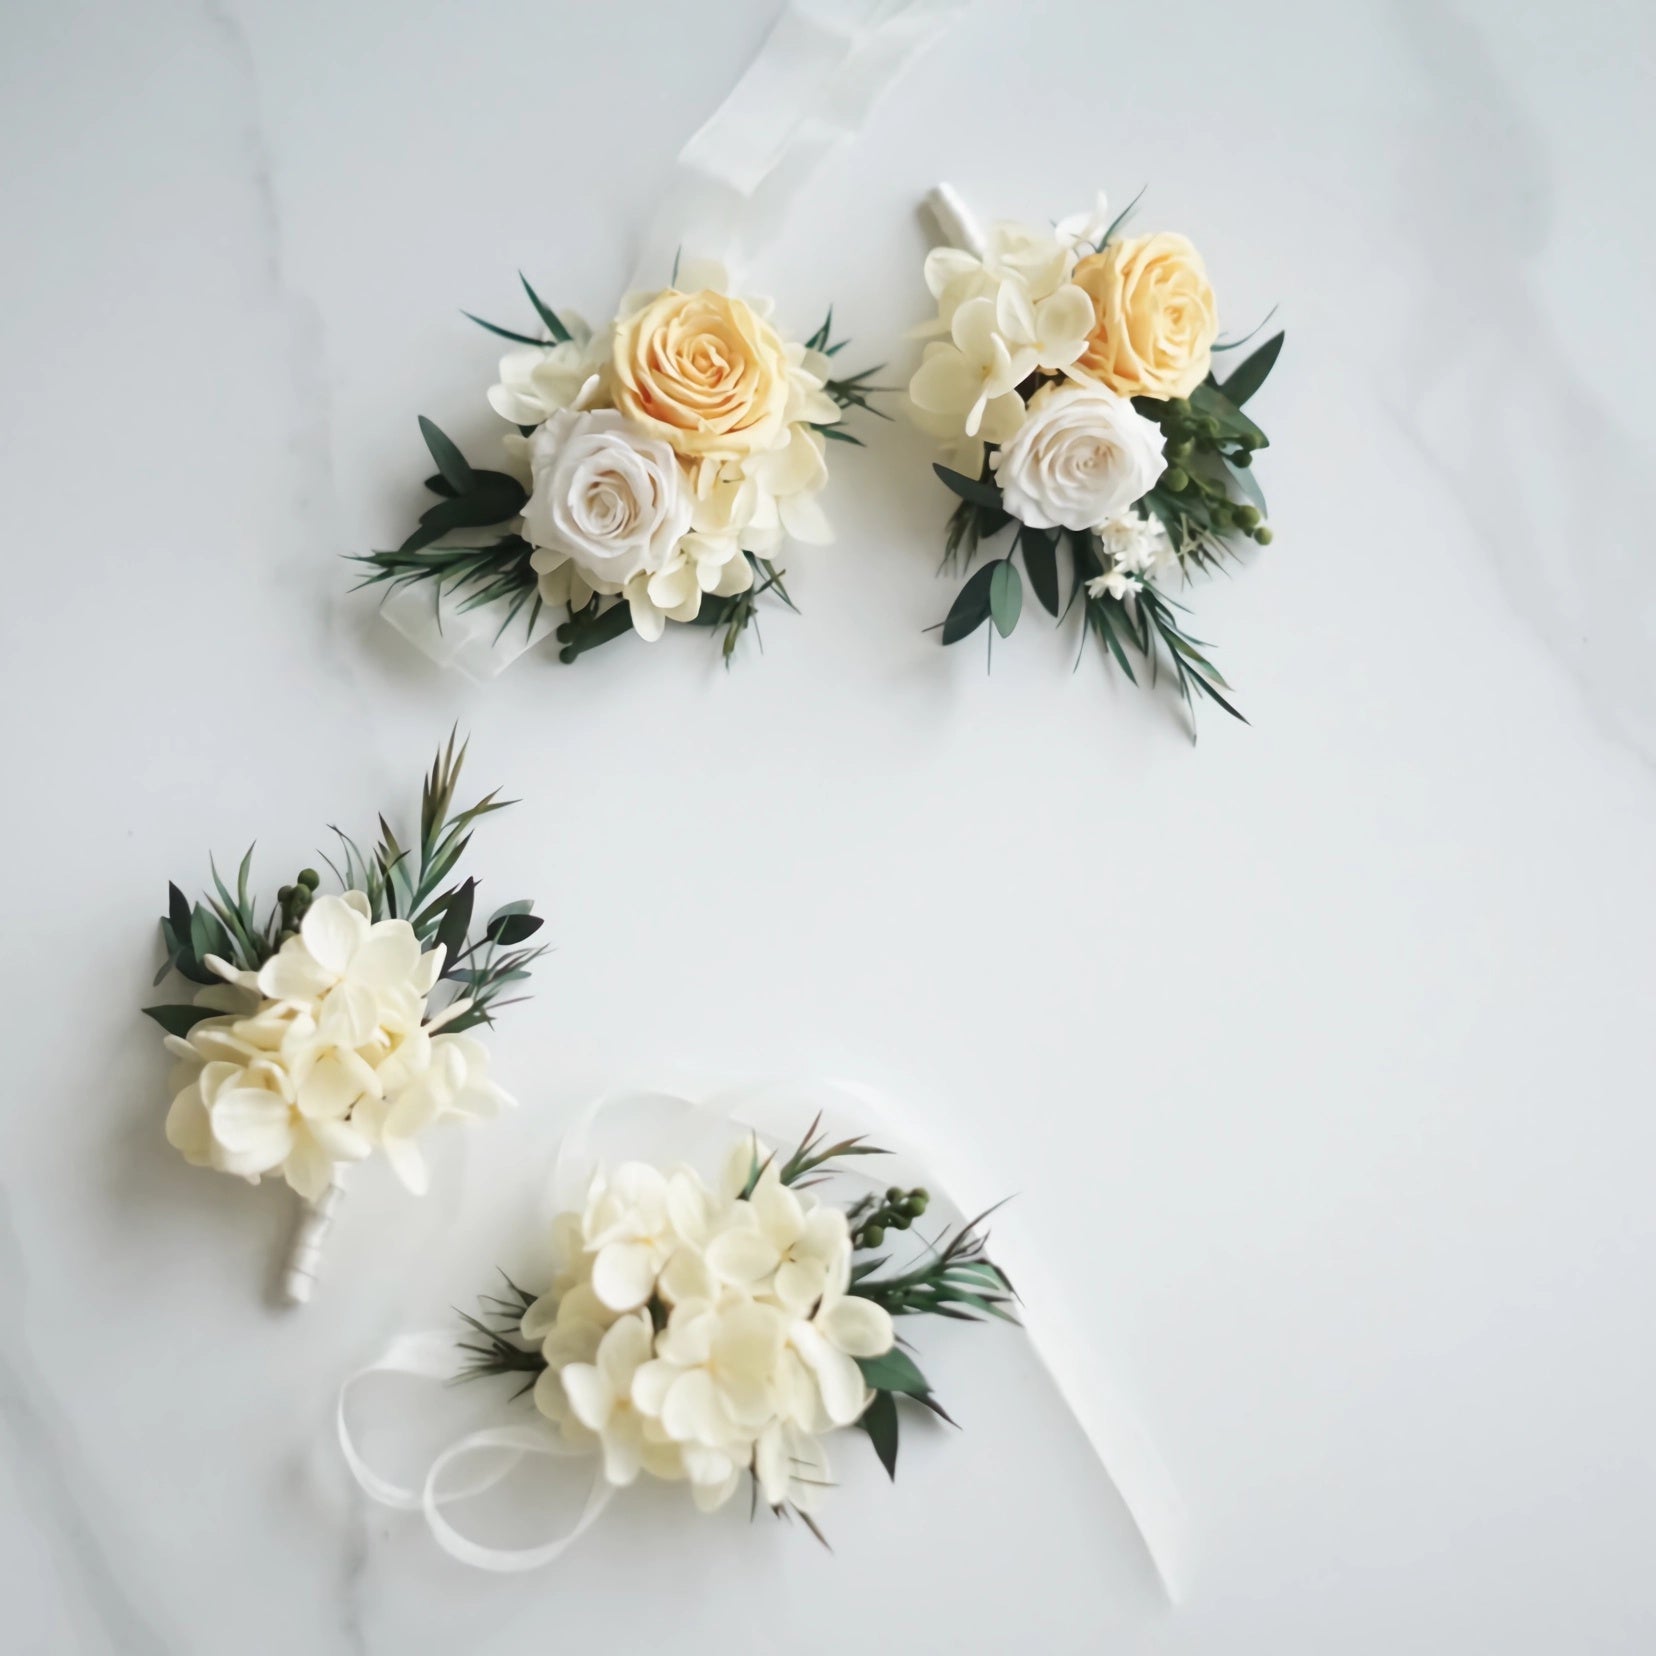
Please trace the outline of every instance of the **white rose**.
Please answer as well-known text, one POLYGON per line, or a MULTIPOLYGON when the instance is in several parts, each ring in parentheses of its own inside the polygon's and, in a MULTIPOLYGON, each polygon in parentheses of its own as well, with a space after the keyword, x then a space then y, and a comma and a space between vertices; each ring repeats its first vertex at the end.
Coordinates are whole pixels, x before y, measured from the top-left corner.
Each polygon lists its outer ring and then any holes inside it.
POLYGON ((691 497, 676 456, 664 440, 643 433, 616 410, 577 412, 558 410, 529 439, 533 491, 523 513, 525 534, 534 546, 562 553, 585 573, 618 585, 661 569, 691 525, 691 497))
POLYGON ((1038 391, 1030 401, 1025 424, 991 459, 1006 511, 1031 528, 1091 529, 1118 517, 1151 488, 1164 469, 1164 438, 1159 426, 1137 413, 1128 399, 1097 385, 1055 384, 1038 391))

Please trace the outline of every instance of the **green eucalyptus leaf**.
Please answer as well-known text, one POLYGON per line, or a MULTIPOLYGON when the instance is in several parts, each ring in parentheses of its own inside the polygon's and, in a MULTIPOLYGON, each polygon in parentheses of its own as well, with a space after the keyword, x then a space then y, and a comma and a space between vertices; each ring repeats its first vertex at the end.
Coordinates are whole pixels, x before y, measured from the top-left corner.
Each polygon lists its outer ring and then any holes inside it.
POLYGON ((422 514, 419 527, 398 550, 401 556, 422 549, 453 530, 496 525, 520 514, 528 496, 518 480, 503 473, 485 470, 472 472, 473 485, 466 493, 442 500, 422 514))
POLYGON ((1021 577, 1010 557, 993 563, 990 587, 990 609, 995 626, 1003 638, 1009 636, 1014 629, 1021 614, 1023 594, 1021 577))
POLYGON ((422 414, 418 419, 420 430, 440 474, 451 486, 457 496, 464 495, 473 488, 475 474, 457 446, 435 423, 422 414))
POLYGON ((447 903, 434 940, 434 946, 443 946, 445 970, 453 965, 464 946, 472 915, 476 886, 476 880, 469 878, 453 891, 447 903))
POLYGON ((1222 437, 1234 439, 1246 438, 1252 447, 1261 448, 1268 446, 1268 438, 1258 426, 1239 410, 1235 403, 1217 387, 1204 383, 1192 392, 1189 399, 1192 409, 1217 421, 1222 437))
POLYGON ((198 903, 191 914, 189 930, 191 949, 196 961, 203 962, 209 954, 225 959, 232 958, 233 952, 228 935, 220 921, 203 905, 198 903))
POLYGON ((487 935, 491 942, 504 947, 509 947, 522 942, 539 930, 544 923, 543 918, 527 913, 517 913, 499 917, 488 924, 487 935))
POLYGON ((880 1357, 856 1359, 866 1383, 876 1391, 895 1392, 919 1398, 930 1394, 930 1386, 914 1361, 898 1347, 894 1347, 880 1357))
POLYGON ((1048 532, 1025 527, 1020 531, 1019 538, 1025 568, 1038 600, 1053 617, 1060 615, 1060 600, 1056 553, 1056 536, 1048 532))
POLYGON ((1274 366, 1285 340, 1285 331, 1279 331, 1248 356, 1219 387, 1226 398, 1239 409, 1261 388, 1274 366))
POLYGON ((893 1481, 895 1477, 898 1447, 899 1425, 895 1399, 891 1391, 876 1391, 872 1401, 857 1423, 868 1436, 880 1461, 893 1481))
POLYGON ((144 1015, 150 1017, 169 1034, 184 1036, 197 1024, 206 1019, 224 1015, 212 1009, 190 1005, 165 1005, 143 1008, 144 1015))
POLYGON ((177 947, 181 948, 189 943, 191 931, 191 908, 187 899, 175 883, 169 883, 168 889, 169 905, 168 918, 177 947))
POLYGON ((992 484, 972 479, 940 464, 934 464, 933 470, 943 483, 960 498, 973 504, 999 511, 1003 510, 1001 491, 992 484))
POLYGON ((991 585, 998 562, 985 565, 973 573, 961 588, 943 624, 942 641, 945 646, 969 636, 989 618, 991 613, 991 585))

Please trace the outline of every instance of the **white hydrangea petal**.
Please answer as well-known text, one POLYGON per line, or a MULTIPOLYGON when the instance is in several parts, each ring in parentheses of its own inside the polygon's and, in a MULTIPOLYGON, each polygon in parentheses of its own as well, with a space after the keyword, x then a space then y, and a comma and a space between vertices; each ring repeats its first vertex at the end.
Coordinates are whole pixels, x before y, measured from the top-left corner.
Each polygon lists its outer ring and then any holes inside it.
POLYGON ((731 1465, 726 1472, 715 1480, 708 1481, 692 1479, 692 1497, 699 1510, 709 1513, 717 1510, 726 1504, 739 1486, 740 1470, 731 1465))
POLYGON ((371 1041, 379 1025, 379 1006, 371 990, 352 982, 344 982, 335 986, 324 998, 317 1027, 317 1039, 323 1045, 347 1048, 362 1047, 371 1041))
POLYGON ((166 1117, 165 1134, 168 1142, 194 1166, 210 1166, 213 1142, 210 1119, 199 1084, 193 1083, 175 1095, 166 1117))
POLYGON ((406 920, 385 920, 371 927, 366 938, 356 948, 350 959, 348 976, 352 982, 371 988, 393 988, 406 985, 413 979, 420 966, 421 951, 412 927, 406 920))
POLYGON ((758 1182, 749 1200, 749 1205, 758 1221, 761 1231, 780 1249, 790 1248, 799 1238, 805 1229, 805 1210, 797 1194, 781 1183, 774 1161, 758 1182))
POLYGON ((296 1104, 302 1115, 319 1120, 342 1120, 361 1095, 362 1089, 357 1074, 329 1052, 313 1063, 304 1081, 297 1087, 296 1104))
POLYGON ((982 386, 982 372, 958 349, 944 347, 927 356, 910 380, 909 397, 921 410, 940 415, 959 415, 969 408, 978 396, 982 386))
POLYGON ((774 1422, 761 1432, 754 1445, 753 1471, 765 1501, 773 1508, 781 1507, 787 1502, 789 1485, 789 1458, 781 1422, 774 1422))
POLYGON ((767 1375, 739 1372, 719 1375, 717 1388, 724 1411, 737 1424, 749 1430, 760 1428, 774 1414, 775 1392, 767 1375))
POLYGON ((301 942, 292 939, 262 965, 257 977, 259 993, 273 1000, 313 1000, 325 993, 335 980, 335 975, 320 966, 301 942))
POLYGON ((827 1279, 827 1271, 822 1261, 815 1259, 789 1259, 778 1268, 772 1287, 773 1296, 791 1314, 802 1317, 810 1315, 822 1295, 827 1279))
POLYGON ((656 1358, 641 1364, 632 1377, 629 1393, 633 1406, 646 1415, 659 1418, 668 1393, 684 1371, 664 1359, 656 1358))
POLYGON ((434 948, 420 955, 418 965, 410 976, 409 983, 422 998, 429 996, 440 979, 446 960, 446 945, 439 944, 434 948))
MULTIPOLYGON (((1015 437, 1027 418, 1027 407, 1016 391, 1008 391, 987 400, 985 405, 978 434, 981 444, 1003 444, 1015 437)), ((976 467, 967 474, 975 478, 981 475, 981 458, 976 467)))
POLYGON ((306 1121, 304 1131, 332 1162, 363 1160, 371 1154, 372 1144, 365 1135, 347 1121, 306 1121))
POLYGON ((642 1243, 617 1241, 608 1244, 599 1250, 594 1263, 592 1286, 600 1301, 612 1310, 626 1312, 641 1306, 648 1298, 654 1285, 657 1269, 656 1255, 650 1247, 642 1243))
POLYGON ((639 1366, 650 1359, 653 1336, 653 1331, 647 1314, 639 1313, 621 1318, 605 1333, 598 1352, 597 1365, 617 1395, 625 1395, 629 1390, 632 1376, 639 1366))
POLYGON ((705 1363, 711 1354, 718 1319, 711 1302, 690 1302, 679 1305, 672 1314, 667 1328, 657 1337, 658 1354, 681 1368, 690 1368, 705 1363))
POLYGON ((323 1148, 310 1134, 301 1132, 293 1136, 291 1149, 283 1164, 283 1174, 290 1187, 305 1200, 314 1202, 327 1188, 333 1176, 333 1163, 323 1148))
POLYGON ((257 1164, 261 1170, 275 1167, 285 1159, 292 1147, 293 1135, 289 1107, 279 1094, 253 1088, 228 1089, 220 1094, 210 1115, 214 1141, 228 1152, 257 1164))
POLYGON ((324 896, 314 900, 301 922, 300 935, 306 948, 318 966, 335 977, 343 976, 354 952, 369 932, 368 922, 358 909, 340 897, 324 896))
POLYGON ((602 1437, 602 1451, 605 1479, 613 1486, 626 1487, 636 1480, 643 1463, 642 1441, 634 1421, 629 1416, 615 1416, 602 1437))
POLYGON ((556 1327, 559 1300, 557 1295, 546 1294, 537 1298, 526 1310, 520 1324, 520 1332, 524 1339, 539 1343, 556 1327))
POLYGON ((894 1344, 895 1336, 891 1317, 884 1308, 859 1295, 846 1295, 823 1309, 816 1318, 817 1325, 829 1341, 852 1357, 872 1358, 888 1352, 894 1344))
POLYGON ((660 1417, 665 1430, 677 1442, 716 1443, 723 1435, 724 1419, 712 1377, 705 1369, 696 1368, 681 1374, 669 1389, 663 1401, 660 1417))
POLYGON ((533 1389, 533 1401, 541 1414, 554 1422, 562 1422, 567 1415, 569 1406, 559 1371, 547 1367, 538 1376, 533 1389))
POLYGON ((758 1283, 776 1269, 780 1256, 775 1245, 759 1232, 744 1228, 733 1228, 712 1239, 705 1251, 706 1262, 711 1270, 726 1282, 744 1287, 758 1283))
POLYGON ((572 1363, 563 1368, 560 1373, 563 1390, 571 1411, 580 1422, 591 1430, 601 1432, 608 1421, 616 1402, 614 1391, 594 1364, 572 1363))
POLYGON ((684 1246, 675 1250, 661 1271, 657 1280, 657 1289, 668 1303, 675 1306, 684 1302, 710 1298, 717 1292, 718 1282, 703 1255, 694 1248, 684 1246))
POLYGON ((814 494, 797 494, 781 497, 778 501, 783 529, 791 539, 805 545, 827 545, 833 543, 834 535, 828 517, 814 494))
POLYGON ((815 1379, 826 1414, 835 1425, 849 1425, 862 1415, 867 1389, 860 1369, 852 1357, 835 1347, 811 1324, 801 1323, 795 1326, 791 1337, 794 1348, 815 1379))
POLYGON ((646 589, 647 582, 641 578, 635 582, 629 582, 626 594, 626 599, 630 608, 634 630, 645 642, 654 642, 660 638, 665 628, 665 616, 649 599, 646 589))

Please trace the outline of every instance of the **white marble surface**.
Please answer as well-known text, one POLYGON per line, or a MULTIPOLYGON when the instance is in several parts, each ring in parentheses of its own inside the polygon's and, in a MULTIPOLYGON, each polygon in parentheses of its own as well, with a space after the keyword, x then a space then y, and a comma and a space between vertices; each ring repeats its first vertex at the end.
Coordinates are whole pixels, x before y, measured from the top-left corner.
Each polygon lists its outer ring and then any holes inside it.
POLYGON ((1194 750, 1161 705, 1027 625, 994 663, 925 638, 952 590, 932 574, 945 503, 912 433, 841 461, 830 500, 841 541, 792 563, 803 615, 766 621, 767 652, 720 672, 702 635, 606 650, 572 670, 531 658, 485 689, 438 675, 346 592, 340 555, 401 534, 422 468, 415 413, 476 438, 494 350, 456 311, 513 315, 515 269, 589 313, 612 301, 677 147, 723 96, 767 27, 772 5, 20 2, 1 53, 4 570, 6 1100, 0 1142, 0 1646, 20 1652, 516 1652, 597 1649, 1314 1653, 1644 1651, 1656 1644, 1651 972, 1656 798, 1650 271, 1656 240, 1641 197, 1656 24, 1637 4, 983 5, 902 82, 855 148, 836 155, 761 276, 806 327, 830 298, 870 361, 923 313, 913 203, 941 172, 992 213, 1048 214, 1151 182, 1143 222, 1184 228, 1203 245, 1233 323, 1280 302, 1290 345, 1264 398, 1277 544, 1193 600, 1253 726, 1206 718, 1194 750), (962 1436, 915 1439, 894 1491, 853 1454, 827 1557, 798 1534, 644 1502, 553 1575, 506 1581, 465 1574, 399 1515, 363 1509, 328 1440, 332 1388, 392 1330, 428 1322, 484 1279, 559 1121, 600 1086, 672 1073, 721 1080, 798 1072, 857 1075, 993 1172, 1065 1285, 1085 1349, 1148 1423, 1188 1505, 1195 1544, 1187 1602, 1159 1605, 1120 1511, 1002 1337, 948 1352, 962 1436), (477 848, 492 890, 538 892, 558 949, 495 1050, 524 1110, 457 1156, 422 1204, 367 1175, 343 1217, 324 1292, 301 1316, 266 1302, 289 1202, 182 1166, 161 1139, 166 1064, 140 1018, 163 889, 257 836, 274 885, 339 821, 400 799, 453 719, 474 730, 474 779, 523 796, 477 848))

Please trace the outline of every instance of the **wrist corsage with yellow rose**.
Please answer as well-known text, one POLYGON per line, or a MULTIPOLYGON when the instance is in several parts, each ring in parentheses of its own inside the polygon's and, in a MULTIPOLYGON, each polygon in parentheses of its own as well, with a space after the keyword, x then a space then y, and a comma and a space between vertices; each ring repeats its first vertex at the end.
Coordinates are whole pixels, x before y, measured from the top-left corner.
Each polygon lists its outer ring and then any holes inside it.
POLYGON ((523 280, 542 332, 526 333, 470 318, 511 342, 487 401, 507 424, 496 468, 474 465, 432 420, 419 421, 436 470, 424 485, 437 498, 399 548, 364 555, 365 585, 429 589, 434 608, 499 616, 495 639, 518 627, 531 638, 545 610, 565 616, 555 630, 564 663, 630 631, 653 642, 671 621, 720 629, 727 661, 767 592, 792 608, 779 560, 786 543, 825 544, 832 536, 817 497, 827 481, 829 441, 860 442, 840 425, 846 409, 868 408, 875 369, 839 376, 833 360, 845 342, 831 339, 832 314, 803 342, 788 340, 772 321, 770 301, 735 294, 722 266, 684 260, 662 291, 628 296, 614 320, 594 330, 572 312, 556 312, 523 280))
POLYGON ((296 1237, 285 1285, 289 1299, 307 1299, 346 1168, 380 1151, 406 1188, 423 1194, 431 1176, 421 1140, 440 1122, 486 1120, 512 1101, 491 1077, 489 1049, 470 1032, 490 1023, 543 949, 525 945, 542 924, 527 900, 509 903, 478 919, 476 878, 453 878, 479 820, 507 804, 492 793, 461 810, 452 807, 465 752, 450 737, 423 783, 418 837, 405 847, 382 815, 371 851, 337 828, 337 861, 321 855, 339 889, 327 892, 316 869, 304 868, 265 905, 250 891, 251 850, 243 857, 232 887, 213 870, 213 891, 193 905, 175 883, 160 927, 166 955, 155 982, 174 974, 196 987, 191 998, 145 1008, 177 1061, 165 1137, 192 1164, 258 1182, 267 1175, 281 1177, 311 1207, 296 1237))
POLYGON ((908 393, 915 419, 949 444, 935 472, 959 500, 946 531, 945 568, 969 566, 984 543, 1010 528, 1011 543, 967 578, 940 629, 949 645, 990 624, 989 637, 1010 635, 1022 612, 1024 575, 1044 609, 1060 620, 1079 605, 1083 626, 1135 684, 1132 654, 1148 664, 1151 680, 1169 669, 1188 711, 1202 695, 1239 719, 1224 680, 1180 619, 1163 582, 1205 570, 1272 536, 1252 462, 1269 438, 1243 409, 1267 378, 1284 342, 1278 331, 1220 381, 1214 357, 1247 342, 1220 342, 1217 303, 1199 252, 1179 233, 1121 234, 1132 207, 1111 220, 1101 195, 1094 212, 1064 219, 1049 231, 1003 222, 981 232, 955 192, 941 185, 927 200, 945 242, 927 257, 924 276, 939 309, 908 393), (1063 592, 1059 553, 1068 547, 1069 589, 1063 592))

